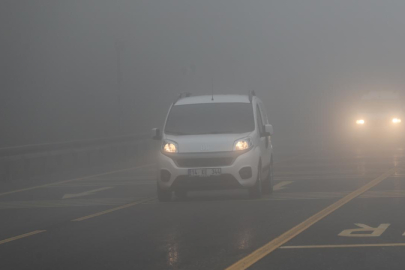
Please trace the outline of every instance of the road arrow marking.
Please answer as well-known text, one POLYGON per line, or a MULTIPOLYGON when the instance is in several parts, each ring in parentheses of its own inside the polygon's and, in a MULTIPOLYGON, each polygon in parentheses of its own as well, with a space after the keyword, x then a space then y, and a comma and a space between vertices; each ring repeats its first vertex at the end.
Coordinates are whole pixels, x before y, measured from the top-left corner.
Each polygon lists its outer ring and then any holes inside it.
POLYGON ((74 194, 65 194, 62 199, 66 199, 78 197, 90 195, 94 194, 94 193, 109 189, 113 188, 111 187, 102 187, 104 188, 100 188, 92 190, 85 192, 74 194))
POLYGON ((345 230, 338 234, 339 236, 350 237, 376 237, 381 236, 390 225, 389 223, 384 224, 380 224, 378 227, 374 228, 364 224, 356 223, 355 224, 358 228, 345 230))
POLYGON ((286 188, 286 186, 294 182, 292 181, 283 181, 273 186, 273 190, 276 191, 281 190, 286 188))

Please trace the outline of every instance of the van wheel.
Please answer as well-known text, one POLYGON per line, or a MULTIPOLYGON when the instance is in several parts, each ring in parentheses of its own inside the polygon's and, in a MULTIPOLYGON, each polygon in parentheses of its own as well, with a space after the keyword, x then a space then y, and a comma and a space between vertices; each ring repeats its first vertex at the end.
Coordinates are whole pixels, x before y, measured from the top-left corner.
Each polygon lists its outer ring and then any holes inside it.
POLYGON ((249 190, 249 194, 250 198, 252 198, 256 199, 261 197, 262 193, 262 173, 261 166, 259 166, 258 169, 258 174, 257 179, 255 185, 251 188, 249 190))
POLYGON ((274 176, 273 161, 271 161, 269 171, 268 177, 267 178, 265 182, 264 180, 263 187, 263 193, 266 194, 272 194, 273 192, 273 182, 274 176))
POLYGON ((159 201, 162 202, 167 202, 171 201, 172 193, 170 190, 164 190, 159 187, 159 185, 157 185, 157 196, 159 201))
POLYGON ((188 194, 187 190, 183 189, 178 189, 173 192, 175 192, 175 196, 179 199, 182 200, 186 200, 187 198, 187 192, 188 194))

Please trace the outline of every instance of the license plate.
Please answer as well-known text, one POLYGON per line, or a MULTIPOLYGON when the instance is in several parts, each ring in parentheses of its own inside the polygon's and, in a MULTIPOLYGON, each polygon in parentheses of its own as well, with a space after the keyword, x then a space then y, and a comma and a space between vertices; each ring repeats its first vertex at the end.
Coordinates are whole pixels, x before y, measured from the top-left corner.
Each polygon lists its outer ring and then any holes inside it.
POLYGON ((189 169, 188 171, 188 175, 194 177, 203 177, 216 176, 221 175, 221 168, 202 168, 200 169, 189 169))

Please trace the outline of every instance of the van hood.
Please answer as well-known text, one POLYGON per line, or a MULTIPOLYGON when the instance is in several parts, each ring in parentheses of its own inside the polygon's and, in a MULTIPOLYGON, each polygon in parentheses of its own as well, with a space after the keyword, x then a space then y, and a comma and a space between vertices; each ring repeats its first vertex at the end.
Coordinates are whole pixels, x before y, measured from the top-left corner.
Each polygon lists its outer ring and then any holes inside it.
POLYGON ((179 136, 175 135, 164 135, 164 140, 168 140, 177 143, 178 147, 178 153, 190 153, 213 152, 222 152, 233 151, 234 144, 238 139, 242 139, 247 137, 252 133, 248 133, 236 134, 215 134, 193 135, 183 135, 179 136))

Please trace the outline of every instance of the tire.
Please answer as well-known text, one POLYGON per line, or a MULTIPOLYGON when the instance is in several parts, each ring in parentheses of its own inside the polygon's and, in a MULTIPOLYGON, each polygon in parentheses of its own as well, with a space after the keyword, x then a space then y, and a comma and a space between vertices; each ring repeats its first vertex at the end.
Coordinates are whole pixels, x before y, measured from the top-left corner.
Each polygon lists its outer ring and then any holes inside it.
POLYGON ((255 199, 260 198, 262 194, 262 178, 261 180, 262 173, 261 166, 259 166, 258 169, 258 174, 256 182, 254 186, 249 189, 249 197, 255 199))
POLYGON ((162 202, 169 202, 171 201, 172 193, 170 190, 164 190, 159 187, 159 185, 157 185, 157 196, 159 201, 162 202))
POLYGON ((187 198, 187 190, 183 189, 179 189, 174 191, 175 192, 175 196, 179 199, 182 200, 186 200, 187 198))
POLYGON ((269 173, 266 179, 263 184, 263 194, 272 194, 273 192, 273 182, 274 176, 273 161, 271 161, 269 171, 269 173))

